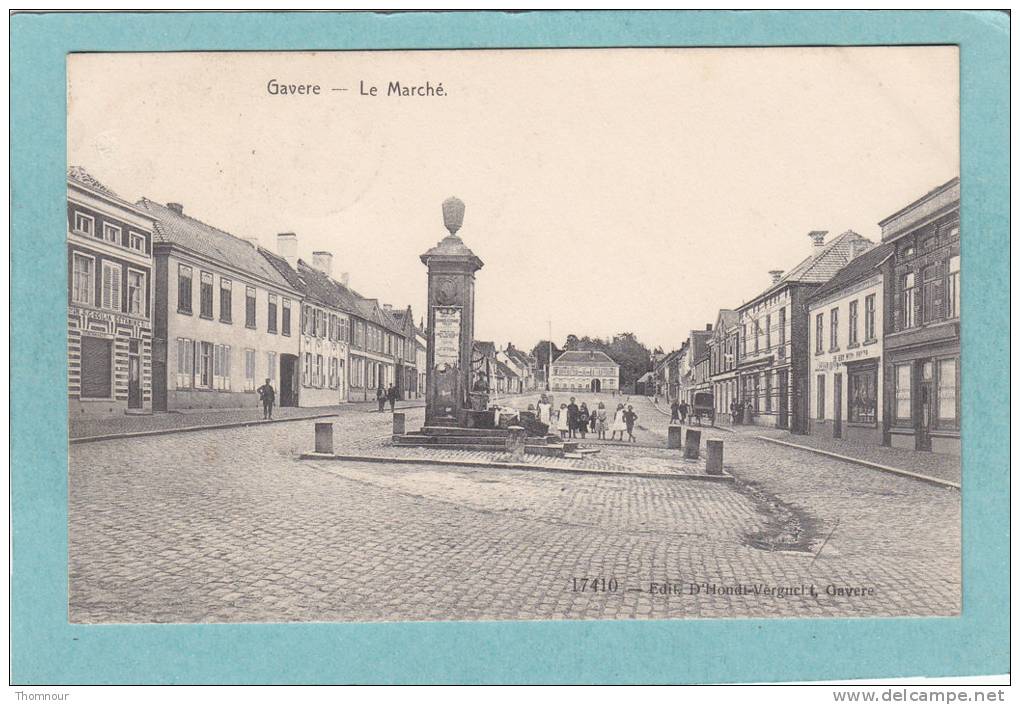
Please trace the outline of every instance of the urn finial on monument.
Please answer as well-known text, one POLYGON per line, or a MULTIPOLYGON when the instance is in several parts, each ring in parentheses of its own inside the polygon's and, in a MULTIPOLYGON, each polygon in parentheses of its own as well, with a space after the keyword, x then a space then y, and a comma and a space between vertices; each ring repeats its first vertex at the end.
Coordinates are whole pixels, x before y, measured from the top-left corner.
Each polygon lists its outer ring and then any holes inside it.
POLYGON ((442 207, 444 223, 451 236, 457 236, 457 233, 462 227, 465 210, 465 204, 458 197, 450 197, 443 202, 442 207))

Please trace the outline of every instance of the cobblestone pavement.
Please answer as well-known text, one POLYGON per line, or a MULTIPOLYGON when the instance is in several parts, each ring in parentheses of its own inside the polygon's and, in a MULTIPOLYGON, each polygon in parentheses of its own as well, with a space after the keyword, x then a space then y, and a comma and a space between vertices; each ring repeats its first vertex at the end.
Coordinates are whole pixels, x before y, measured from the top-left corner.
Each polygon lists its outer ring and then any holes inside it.
MULTIPOLYGON (((958 613, 960 602, 960 493, 724 432, 714 432, 726 442, 726 461, 738 482, 725 484, 586 475, 531 474, 526 471, 296 460, 312 445, 313 421, 100 442, 70 447, 69 528, 70 616, 74 622, 385 621, 399 620, 948 615, 958 613), (652 592, 652 583, 681 587, 678 595, 652 592), (793 550, 762 550, 763 543, 793 550), (854 594, 829 594, 850 587, 854 594)), ((337 440, 389 435, 389 415, 347 412, 336 419, 337 440)), ((645 402, 636 402, 644 442, 664 441, 665 421, 645 402)), ((606 447, 603 453, 641 456, 642 447, 606 447)), ((408 429, 422 423, 423 410, 408 410, 408 429)))
MULTIPOLYGON (((142 415, 89 416, 85 415, 69 417, 69 438, 77 438, 127 433, 154 432, 202 426, 258 421, 262 420, 262 408, 254 407, 246 408, 181 410, 172 412, 142 415)), ((344 412, 349 413, 356 411, 377 413, 376 402, 346 404, 342 407, 313 407, 309 408, 275 407, 273 415, 275 419, 286 419, 312 417, 323 414, 344 412)), ((410 400, 405 402, 397 402, 398 409, 423 407, 422 400, 410 400)))

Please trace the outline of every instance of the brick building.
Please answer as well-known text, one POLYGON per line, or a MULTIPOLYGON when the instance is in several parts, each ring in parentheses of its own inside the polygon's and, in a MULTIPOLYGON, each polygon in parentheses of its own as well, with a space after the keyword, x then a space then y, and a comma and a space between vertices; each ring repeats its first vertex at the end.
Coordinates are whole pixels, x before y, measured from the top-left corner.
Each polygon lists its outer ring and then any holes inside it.
POLYGON ((552 391, 570 391, 604 393, 619 391, 619 365, 604 352, 591 350, 565 351, 553 361, 550 378, 552 391))
POLYGON ((888 292, 885 328, 885 406, 888 441, 891 446, 960 454, 960 182, 954 178, 880 222, 883 243, 890 243, 894 247, 893 262, 885 287, 888 292))
POLYGON ((70 167, 67 178, 68 336, 67 341, 69 414, 105 414, 152 411, 152 243, 153 219, 149 214, 124 200, 80 167, 70 167))

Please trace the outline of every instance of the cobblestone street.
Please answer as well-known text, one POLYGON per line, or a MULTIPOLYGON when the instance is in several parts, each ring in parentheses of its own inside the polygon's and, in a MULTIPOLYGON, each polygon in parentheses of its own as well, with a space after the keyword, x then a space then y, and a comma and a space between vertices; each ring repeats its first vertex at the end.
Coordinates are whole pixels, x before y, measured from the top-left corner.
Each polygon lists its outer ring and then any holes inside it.
MULTIPOLYGON (((533 473, 524 470, 297 460, 313 443, 313 420, 79 444, 70 448, 69 615, 74 622, 190 622, 719 617, 955 615, 960 605, 960 492, 763 442, 745 435, 706 429, 703 437, 725 440, 726 465, 737 481, 718 483, 651 478, 533 473), (666 595, 651 589, 667 583, 666 595)), ((665 445, 666 419, 644 399, 634 398, 640 444, 633 446, 604 445, 598 461, 639 463, 643 453, 655 457, 665 445)), ((390 434, 390 416, 342 408, 336 421, 337 450, 379 442, 390 434)), ((422 425, 423 409, 406 410, 409 430, 422 425)))

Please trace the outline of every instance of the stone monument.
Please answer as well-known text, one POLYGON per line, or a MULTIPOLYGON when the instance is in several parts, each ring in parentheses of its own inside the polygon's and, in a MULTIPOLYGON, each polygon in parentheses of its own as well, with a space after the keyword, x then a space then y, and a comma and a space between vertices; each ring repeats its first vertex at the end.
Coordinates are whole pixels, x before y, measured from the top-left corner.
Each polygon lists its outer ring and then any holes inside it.
POLYGON ((463 223, 465 204, 453 196, 442 203, 444 223, 450 234, 420 257, 428 270, 428 299, 426 397, 426 426, 467 426, 473 380, 471 367, 474 327, 474 292, 475 274, 484 264, 468 247, 457 234, 463 223))

